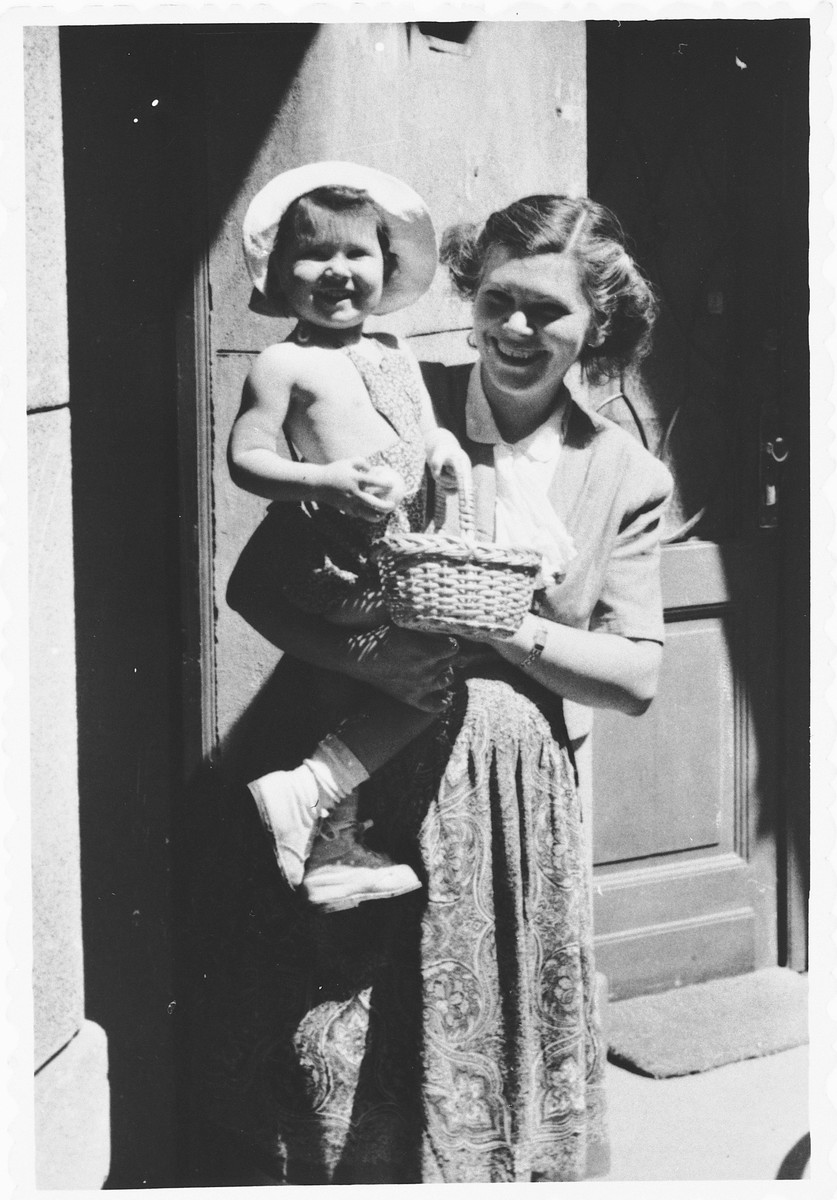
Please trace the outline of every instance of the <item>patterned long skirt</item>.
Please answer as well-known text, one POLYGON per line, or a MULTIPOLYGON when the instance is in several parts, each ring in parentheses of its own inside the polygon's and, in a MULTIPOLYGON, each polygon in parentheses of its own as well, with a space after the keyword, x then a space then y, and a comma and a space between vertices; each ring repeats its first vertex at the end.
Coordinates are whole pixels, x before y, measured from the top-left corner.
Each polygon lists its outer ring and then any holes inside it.
POLYGON ((449 717, 366 786, 363 799, 389 852, 410 861, 424 877, 425 889, 394 901, 367 903, 348 913, 321 915, 282 895, 270 873, 250 875, 245 924, 204 974, 196 1006, 202 1028, 198 1089, 209 1120, 237 1132, 288 1183, 371 1183, 575 1180, 603 1173, 607 1164, 603 1090, 604 1055, 595 1006, 589 885, 572 765, 539 707, 505 680, 472 679, 449 717))

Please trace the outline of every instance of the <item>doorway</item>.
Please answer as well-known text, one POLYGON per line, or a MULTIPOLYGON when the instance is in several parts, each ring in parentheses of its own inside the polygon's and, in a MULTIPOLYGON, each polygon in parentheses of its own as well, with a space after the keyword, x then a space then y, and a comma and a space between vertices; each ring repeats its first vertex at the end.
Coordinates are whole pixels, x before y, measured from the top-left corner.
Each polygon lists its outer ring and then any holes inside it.
POLYGON ((649 714, 638 723, 607 712, 595 716, 594 757, 597 957, 616 998, 780 963, 804 968, 807 871, 808 464, 807 257, 808 21, 718 21, 588 22, 588 183, 590 194, 619 214, 660 297, 661 313, 652 355, 641 374, 596 394, 596 405, 666 460, 676 480, 662 551, 668 638, 660 692, 649 714))

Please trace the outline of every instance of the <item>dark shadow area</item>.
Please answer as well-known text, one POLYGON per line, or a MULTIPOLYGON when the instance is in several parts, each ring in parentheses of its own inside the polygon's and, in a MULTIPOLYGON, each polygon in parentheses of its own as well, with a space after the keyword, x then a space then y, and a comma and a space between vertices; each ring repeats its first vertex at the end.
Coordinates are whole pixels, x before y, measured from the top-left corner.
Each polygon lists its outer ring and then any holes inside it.
POLYGON ((457 47, 465 47, 473 31, 476 22, 432 22, 418 21, 417 25, 420 32, 426 38, 431 49, 441 49, 447 44, 457 47))
POLYGON ((811 1155, 811 1141, 810 1134, 805 1134, 791 1149, 783 1160, 776 1177, 778 1179, 803 1179, 805 1171, 809 1164, 811 1155))
MULTIPOLYGON (((201 199, 207 206, 207 246, 218 233, 225 219, 230 202, 246 177, 252 160, 287 95, 319 27, 308 23, 279 23, 272 24, 206 27, 189 39, 196 73, 191 116, 195 123, 191 133, 194 138, 202 127, 234 131, 234 136, 213 138, 216 157, 206 164, 209 187, 201 199)), ((289 130, 289 143, 293 145, 293 133, 289 130)), ((206 248, 198 245, 195 250, 200 253, 206 248)))
POLYGON ((108 1038, 111 1098, 111 1187, 162 1186, 173 1181, 177 1123, 172 1016, 176 1006, 170 900, 172 803, 179 774, 179 556, 174 314, 178 172, 172 174, 171 41, 165 30, 64 28, 61 37, 68 278, 70 393, 72 429, 80 819, 86 1015, 102 1026, 108 1038))
MULTIPOLYGON (((182 674, 181 503, 178 457, 176 322, 178 298, 190 284, 196 256, 207 249, 195 221, 194 164, 202 138, 194 107, 203 93, 204 46, 243 35, 227 27, 165 26, 63 27, 61 37, 75 555, 81 853, 86 1012, 107 1034, 110 1065, 112 1162, 108 1188, 171 1186, 181 1178, 184 1110, 179 1084, 177 1012, 181 997, 181 967, 175 917, 182 871, 176 857, 183 802, 182 674)), ((216 193, 213 233, 309 43, 315 26, 275 27, 259 37, 265 55, 238 79, 240 136, 216 193)))
MULTIPOLYGON (((588 22, 588 174, 590 195, 617 211, 662 302, 653 351, 640 379, 622 382, 635 412, 614 402, 602 411, 635 434, 637 412, 651 449, 669 464, 676 482, 667 531, 674 541, 695 538, 719 545, 730 598, 727 651, 749 730, 740 716, 736 736, 759 767, 748 797, 736 795, 736 803, 757 805, 758 820, 748 831, 745 809, 735 815, 743 855, 756 840, 777 846, 777 961, 804 969, 809 859, 808 835, 809 489, 809 368, 807 347, 808 66, 810 35, 808 20, 588 22), (782 436, 791 450, 787 461, 767 476, 764 444, 782 436)), ((749 767, 739 758, 735 768, 743 780, 749 767)))
MULTIPOLYGON (((189 1186, 252 1185, 273 1181, 298 1184, 419 1182, 422 1123, 415 1080, 420 1064, 421 996, 418 945, 424 893, 324 916, 285 889, 244 780, 297 764, 332 723, 319 707, 321 690, 311 684, 311 669, 286 659, 237 722, 220 761, 199 773, 187 791, 176 858, 184 872, 177 916, 184 1004, 180 1013, 184 1098, 189 1110, 188 1166, 183 1182, 189 1186), (352 1136, 324 1120, 344 1087, 352 1097, 352 1136)), ((392 805, 393 779, 388 769, 364 790, 360 814, 373 816, 380 843, 422 872, 415 838, 424 813, 392 805)), ((409 763, 398 768, 402 794, 428 744, 407 751, 409 763)), ((431 753, 430 784, 437 787, 446 756, 431 753)), ((463 716, 464 704, 448 717, 454 728, 463 716)))

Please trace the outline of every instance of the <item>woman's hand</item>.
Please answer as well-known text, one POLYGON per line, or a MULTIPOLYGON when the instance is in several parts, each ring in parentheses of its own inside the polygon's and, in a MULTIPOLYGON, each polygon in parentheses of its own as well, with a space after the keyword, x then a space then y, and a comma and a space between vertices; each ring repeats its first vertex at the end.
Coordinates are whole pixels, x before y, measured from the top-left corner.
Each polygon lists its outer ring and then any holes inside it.
POLYGON ((316 485, 313 491, 313 498, 319 502, 327 504, 343 513, 370 522, 375 522, 393 511, 406 495, 406 486, 402 477, 393 469, 383 464, 371 466, 362 458, 342 460, 316 468, 316 485))
POLYGON ((417 633, 391 625, 384 625, 370 631, 356 632, 350 636, 347 649, 349 658, 344 667, 346 673, 422 711, 434 713, 443 711, 449 701, 449 688, 455 677, 459 650, 456 639, 444 635, 417 633))

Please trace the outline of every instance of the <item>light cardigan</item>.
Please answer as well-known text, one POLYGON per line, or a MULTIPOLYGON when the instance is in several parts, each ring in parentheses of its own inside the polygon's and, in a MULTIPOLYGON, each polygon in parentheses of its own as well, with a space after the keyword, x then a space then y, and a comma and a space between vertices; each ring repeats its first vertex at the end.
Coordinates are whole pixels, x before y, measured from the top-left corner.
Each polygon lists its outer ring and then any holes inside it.
MULTIPOLYGON (((673 485, 667 468, 629 434, 568 396, 569 410, 563 447, 548 493, 550 503, 575 544, 576 553, 568 565, 564 579, 539 593, 538 611, 546 618, 577 628, 606 631, 632 639, 664 642, 663 619, 659 572, 659 541, 662 515, 673 485)), ((493 450, 501 440, 479 381, 479 364, 453 367, 425 363, 423 370, 439 421, 454 432, 472 459, 477 535, 494 541, 496 495, 493 450)))

